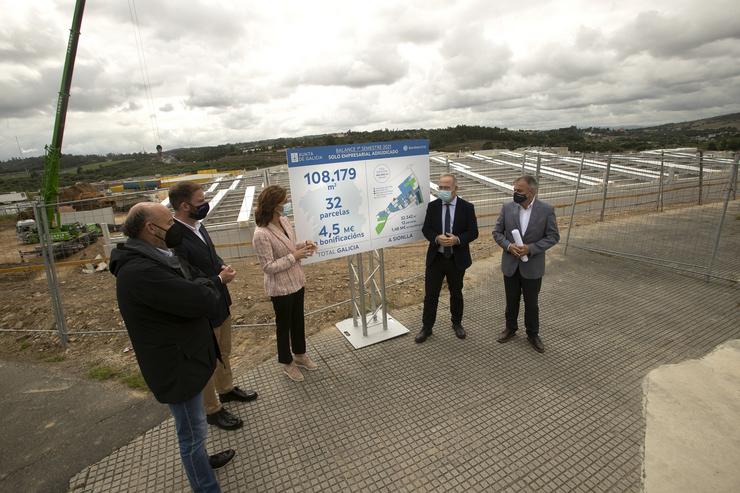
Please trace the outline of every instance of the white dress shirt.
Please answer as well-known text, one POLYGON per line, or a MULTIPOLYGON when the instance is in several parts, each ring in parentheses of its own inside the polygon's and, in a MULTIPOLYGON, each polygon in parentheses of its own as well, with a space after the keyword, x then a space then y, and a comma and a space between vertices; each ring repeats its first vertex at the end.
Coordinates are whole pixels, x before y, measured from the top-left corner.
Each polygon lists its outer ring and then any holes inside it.
POLYGON ((531 215, 531 212, 535 201, 534 197, 529 206, 525 208, 519 203, 519 215, 520 231, 522 238, 525 235, 531 215))
POLYGON ((201 221, 196 221, 195 226, 192 226, 188 224, 176 217, 173 218, 188 228, 199 238, 206 244, 208 244, 207 243, 204 237, 201 233, 200 231, 201 225, 201 221))
MULTIPOLYGON (((451 235, 452 233, 454 224, 455 216, 455 210, 457 199, 457 194, 448 204, 443 202, 442 205, 442 211, 441 215, 442 221, 442 230, 444 233, 445 227, 445 211, 446 207, 449 207, 450 218, 450 222, 449 229, 451 235)), ((445 247, 441 246, 437 249, 440 253, 444 253, 445 247)))

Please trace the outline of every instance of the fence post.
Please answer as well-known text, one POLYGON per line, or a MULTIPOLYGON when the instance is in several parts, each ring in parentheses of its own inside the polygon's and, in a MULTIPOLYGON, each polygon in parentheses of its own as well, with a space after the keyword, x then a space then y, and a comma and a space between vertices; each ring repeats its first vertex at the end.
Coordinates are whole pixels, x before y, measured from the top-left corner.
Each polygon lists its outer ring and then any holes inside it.
POLYGON ((698 159, 699 175, 698 187, 699 187, 698 201, 698 205, 702 205, 703 195, 703 151, 698 149, 697 155, 698 159))
POLYGON ((734 156, 734 169, 735 179, 733 187, 733 200, 736 200, 737 187, 738 181, 738 163, 740 159, 740 153, 735 151, 734 156))
POLYGON ((663 201, 664 173, 664 150, 661 150, 660 167, 659 185, 657 209, 659 212, 663 212, 663 201))
POLYGON ((357 305, 356 292, 356 288, 355 284, 358 276, 355 268, 353 262, 354 254, 347 257, 348 261, 349 283, 351 298, 351 308, 354 328, 358 326, 358 318, 359 310, 357 305))
POLYGON ((54 250, 54 243, 49 230, 49 225, 46 205, 36 201, 34 204, 34 211, 39 238, 40 246, 44 263, 48 288, 52 306, 53 314, 59 335, 61 344, 63 348, 67 348, 68 338, 67 330, 59 288, 58 279, 56 274, 54 250))
POLYGON ((573 227, 574 214, 577 202, 577 199, 581 181, 583 167, 585 159, 585 154, 584 152, 580 163, 577 181, 574 195, 572 203, 570 218, 565 244, 563 255, 567 255, 567 251, 569 243, 570 234, 573 227))
POLYGON ((270 175, 269 168, 264 168, 263 173, 264 188, 270 185, 270 175))
POLYGON ((612 154, 610 154, 607 159, 605 174, 603 182, 603 189, 602 204, 601 208, 599 221, 603 222, 605 213, 605 209, 608 192, 608 185, 609 181, 611 164, 612 160, 612 154))
POLYGON ((705 276, 705 281, 708 282, 718 253, 721 234, 723 229, 724 222, 726 215, 729 201, 731 196, 735 196, 737 187, 738 167, 738 158, 740 154, 735 153, 735 156, 727 191, 724 199, 723 208, 719 223, 715 234, 714 243, 712 254, 705 276))
POLYGON ((450 172, 449 156, 445 156, 446 167, 446 171, 449 175, 450 172))
POLYGON ((537 181, 538 183, 540 179, 541 159, 541 151, 538 151, 537 157, 536 170, 536 171, 535 177, 537 181))
POLYGON ((523 175, 525 174, 526 156, 526 150, 523 154, 522 166, 521 173, 523 175))

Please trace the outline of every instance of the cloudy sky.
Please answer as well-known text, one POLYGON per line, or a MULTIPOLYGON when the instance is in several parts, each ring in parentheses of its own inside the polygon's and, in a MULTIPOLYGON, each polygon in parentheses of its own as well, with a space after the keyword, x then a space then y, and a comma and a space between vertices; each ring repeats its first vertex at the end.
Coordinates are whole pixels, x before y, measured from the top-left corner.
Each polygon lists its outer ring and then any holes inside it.
MULTIPOLYGON (((88 0, 82 27, 63 148, 65 153, 152 152, 158 140, 165 149, 311 134, 382 128, 428 128, 470 124, 519 128, 550 128, 573 125, 640 125, 689 120, 740 111, 740 4, 735 0, 571 0, 544 1, 482 0, 328 1, 88 0), (132 5, 138 19, 138 31, 132 21, 132 5), (144 55, 146 76, 141 71, 140 52, 144 55)), ((0 0, 0 159, 41 154, 50 137, 74 0, 0 0)))

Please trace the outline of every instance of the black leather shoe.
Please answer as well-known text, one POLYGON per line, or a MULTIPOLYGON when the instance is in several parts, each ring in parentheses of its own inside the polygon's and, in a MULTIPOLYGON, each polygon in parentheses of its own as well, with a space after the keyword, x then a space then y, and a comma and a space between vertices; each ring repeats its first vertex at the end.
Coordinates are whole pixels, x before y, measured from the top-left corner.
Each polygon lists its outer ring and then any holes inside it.
POLYGON ((432 331, 428 330, 422 329, 417 335, 415 338, 415 342, 418 343, 423 343, 428 337, 432 335, 432 331))
POLYGON ((233 430, 243 427, 243 421, 239 417, 232 414, 224 408, 215 413, 207 415, 207 423, 213 425, 225 430, 233 430))
POLYGON ((529 337, 528 335, 528 340, 529 342, 536 351, 540 353, 544 353, 545 349, 542 341, 539 336, 533 336, 529 337))
POLYGON ((229 392, 224 394, 219 394, 219 398, 222 403, 233 401, 239 401, 243 402, 252 401, 256 399, 258 395, 256 391, 252 390, 243 390, 236 386, 229 392))
POLYGON ((458 324, 453 324, 453 329, 455 333, 456 336, 460 339, 464 339, 466 338, 466 334, 465 330, 462 325, 458 324))
POLYGON ((497 339, 498 343, 504 343, 511 339, 515 337, 516 331, 512 329, 508 328, 505 328, 501 333, 497 339))
POLYGON ((209 463, 212 469, 218 469, 222 467, 232 460, 235 455, 235 451, 232 449, 228 449, 209 456, 209 463))

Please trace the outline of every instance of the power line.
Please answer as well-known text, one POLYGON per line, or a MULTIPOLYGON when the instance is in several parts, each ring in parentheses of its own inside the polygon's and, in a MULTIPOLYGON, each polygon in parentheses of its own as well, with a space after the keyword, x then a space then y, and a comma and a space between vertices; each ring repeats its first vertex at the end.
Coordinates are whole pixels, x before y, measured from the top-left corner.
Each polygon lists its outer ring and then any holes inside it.
POLYGON ((128 0, 128 4, 131 21, 134 28, 134 32, 137 50, 138 59, 145 91, 145 95, 150 112, 150 121, 152 128, 152 133, 155 147, 161 142, 155 106, 151 89, 151 84, 148 72, 144 48, 143 38, 141 34, 137 10, 136 9, 135 0, 128 0))

